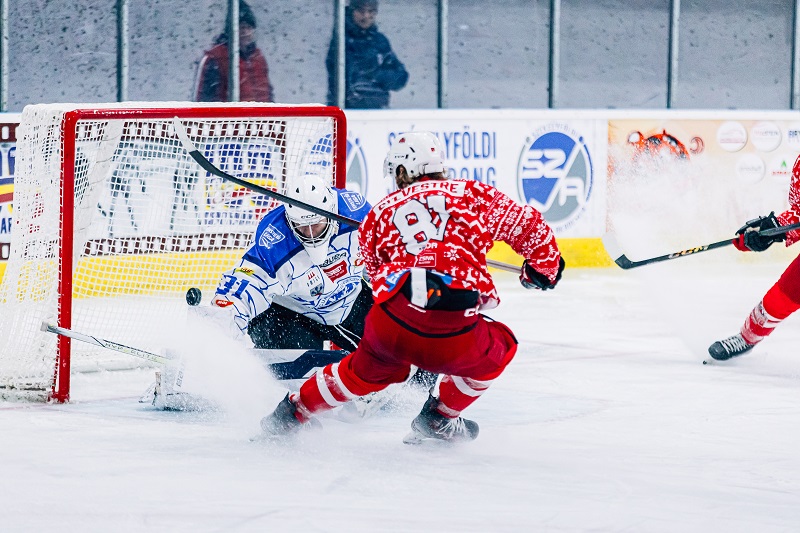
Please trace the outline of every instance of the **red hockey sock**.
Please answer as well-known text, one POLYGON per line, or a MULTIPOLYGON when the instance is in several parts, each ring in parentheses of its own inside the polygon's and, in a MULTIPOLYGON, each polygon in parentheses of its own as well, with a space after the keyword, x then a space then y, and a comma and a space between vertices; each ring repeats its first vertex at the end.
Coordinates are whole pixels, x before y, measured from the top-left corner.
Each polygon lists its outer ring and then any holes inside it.
POLYGON ((454 418, 458 417, 460 413, 480 397, 494 380, 489 380, 479 381, 474 379, 449 376, 442 378, 439 388, 439 404, 436 411, 449 418, 454 418))
POLYGON ((798 309, 800 305, 784 293, 778 282, 766 294, 762 300, 751 312, 741 330, 742 337, 750 344, 756 344, 768 336, 781 321, 798 309))
POLYGON ((384 389, 389 383, 382 384, 368 383, 356 376, 351 367, 352 353, 339 362, 328 365, 304 382, 299 391, 291 397, 297 406, 297 418, 304 422, 312 415, 332 409, 341 405, 354 398, 384 389))

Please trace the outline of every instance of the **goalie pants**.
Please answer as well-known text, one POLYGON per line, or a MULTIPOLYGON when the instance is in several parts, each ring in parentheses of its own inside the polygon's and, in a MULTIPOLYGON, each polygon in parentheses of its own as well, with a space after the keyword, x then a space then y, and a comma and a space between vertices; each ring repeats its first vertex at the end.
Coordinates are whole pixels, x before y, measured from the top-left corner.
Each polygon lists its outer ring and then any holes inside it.
POLYGON ((507 326, 478 314, 475 309, 456 311, 424 310, 411 304, 404 294, 398 293, 388 301, 373 307, 367 316, 364 335, 357 349, 338 363, 330 364, 306 381, 292 398, 298 406, 298 418, 305 419, 310 415, 334 408, 356 397, 382 390, 390 384, 406 381, 412 365, 443 375, 439 385, 439 411, 446 416, 453 418, 476 400, 503 371, 515 354, 518 342, 507 326))
POLYGON ((798 256, 787 268, 779 279, 770 289, 751 312, 741 329, 742 336, 749 344, 756 344, 768 336, 781 321, 800 308, 800 256, 798 256))
POLYGON ((365 317, 373 303, 371 290, 363 280, 361 290, 345 320, 339 325, 326 325, 315 321, 308 317, 275 303, 265 311, 252 319, 248 327, 248 332, 256 349, 322 349, 326 340, 331 341, 339 347, 348 351, 354 351, 363 333, 365 317))

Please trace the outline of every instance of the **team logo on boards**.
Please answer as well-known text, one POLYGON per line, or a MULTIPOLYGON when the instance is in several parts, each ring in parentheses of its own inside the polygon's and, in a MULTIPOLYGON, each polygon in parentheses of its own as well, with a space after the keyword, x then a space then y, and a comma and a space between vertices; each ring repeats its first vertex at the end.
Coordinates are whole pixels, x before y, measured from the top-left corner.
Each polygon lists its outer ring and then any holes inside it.
POLYGON ((320 176, 327 182, 332 182, 333 161, 334 151, 333 138, 333 134, 326 134, 316 140, 312 146, 307 159, 305 170, 307 174, 315 174, 320 176))
POLYGON ((554 229, 563 229, 568 227, 580 217, 591 194, 593 181, 593 168, 591 156, 585 142, 584 137, 565 124, 555 123, 542 127, 529 136, 520 154, 517 171, 518 195, 528 204, 537 208, 554 229))
POLYGON ((6 204, 11 202, 13 198, 14 178, 13 176, 11 177, 0 177, 0 204, 6 204))
POLYGON ((367 194, 368 176, 365 154, 359 138, 348 135, 347 141, 346 188, 352 191, 357 192, 366 198, 367 194))
MULTIPOLYGON (((256 185, 274 190, 277 182, 276 177, 281 176, 281 159, 280 152, 275 145, 263 140, 253 141, 238 142, 232 141, 210 146, 205 154, 213 164, 228 174, 247 180, 256 185)), ((216 219, 217 223, 226 222, 235 225, 250 225, 259 219, 274 206, 274 201, 268 197, 231 183, 207 173, 205 184, 206 220, 216 219)))

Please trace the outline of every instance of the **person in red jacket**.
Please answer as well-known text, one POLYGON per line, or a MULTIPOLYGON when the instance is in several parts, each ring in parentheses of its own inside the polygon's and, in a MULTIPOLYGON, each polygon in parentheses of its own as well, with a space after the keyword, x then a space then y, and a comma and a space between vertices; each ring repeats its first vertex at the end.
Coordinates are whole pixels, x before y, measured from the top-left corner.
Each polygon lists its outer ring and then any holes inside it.
POLYGON ((451 441, 473 440, 478 434, 478 423, 462 418, 459 414, 481 396, 512 360, 518 344, 510 328, 477 312, 497 306, 499 298, 486 264, 486 254, 495 241, 504 241, 525 258, 519 279, 526 288, 553 289, 560 279, 564 265, 552 231, 539 212, 530 206, 520 205, 494 187, 479 182, 448 179, 442 146, 434 134, 425 131, 398 135, 384 163, 386 174, 395 181, 399 189, 374 205, 361 224, 359 236, 360 249, 371 283, 375 303, 367 315, 364 334, 356 350, 338 363, 327 366, 305 382, 297 393, 287 395, 272 414, 262 419, 261 426, 267 437, 294 432, 312 420, 312 416, 406 379, 413 365, 441 375, 404 442, 414 444, 430 438, 451 441))
MULTIPOLYGON (((746 353, 770 334, 779 323, 800 308, 800 255, 790 264, 778 280, 768 291, 748 316, 739 333, 723 340, 714 342, 708 350, 712 358, 718 360, 726 360, 746 353)), ((789 209, 777 216, 773 213, 748 222, 738 230, 734 244, 739 250, 761 252, 767 249, 775 242, 784 242, 787 247, 800 239, 800 230, 790 231, 784 234, 769 236, 758 235, 760 231, 793 224, 800 222, 800 155, 794 163, 789 194, 789 209)))
MULTIPOLYGON (((242 0, 239 9, 240 75, 240 101, 267 102, 274 102, 273 88, 270 82, 267 61, 255 42, 256 19, 250 6, 242 0)), ((213 47, 206 51, 199 65, 194 100, 200 102, 229 101, 228 80, 229 58, 227 29, 230 23, 226 21, 225 31, 217 37, 213 47)))

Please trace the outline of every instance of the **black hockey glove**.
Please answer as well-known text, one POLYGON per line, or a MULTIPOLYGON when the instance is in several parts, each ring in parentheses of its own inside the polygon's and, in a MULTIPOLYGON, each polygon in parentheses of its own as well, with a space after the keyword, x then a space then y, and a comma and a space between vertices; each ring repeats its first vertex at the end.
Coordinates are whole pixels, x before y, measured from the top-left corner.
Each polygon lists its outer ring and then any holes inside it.
POLYGON ((528 289, 533 289, 546 290, 554 288, 561 278, 565 265, 564 257, 561 257, 559 263, 559 269, 555 280, 552 284, 547 277, 534 269, 527 261, 523 262, 520 275, 520 281, 523 286, 528 289))
POLYGON ((767 250, 774 242, 783 242, 785 239, 785 234, 766 236, 760 235, 759 232, 780 226, 773 211, 769 215, 760 217, 756 219, 749 221, 736 232, 737 236, 733 242, 734 246, 741 251, 748 251, 761 252, 767 250))

